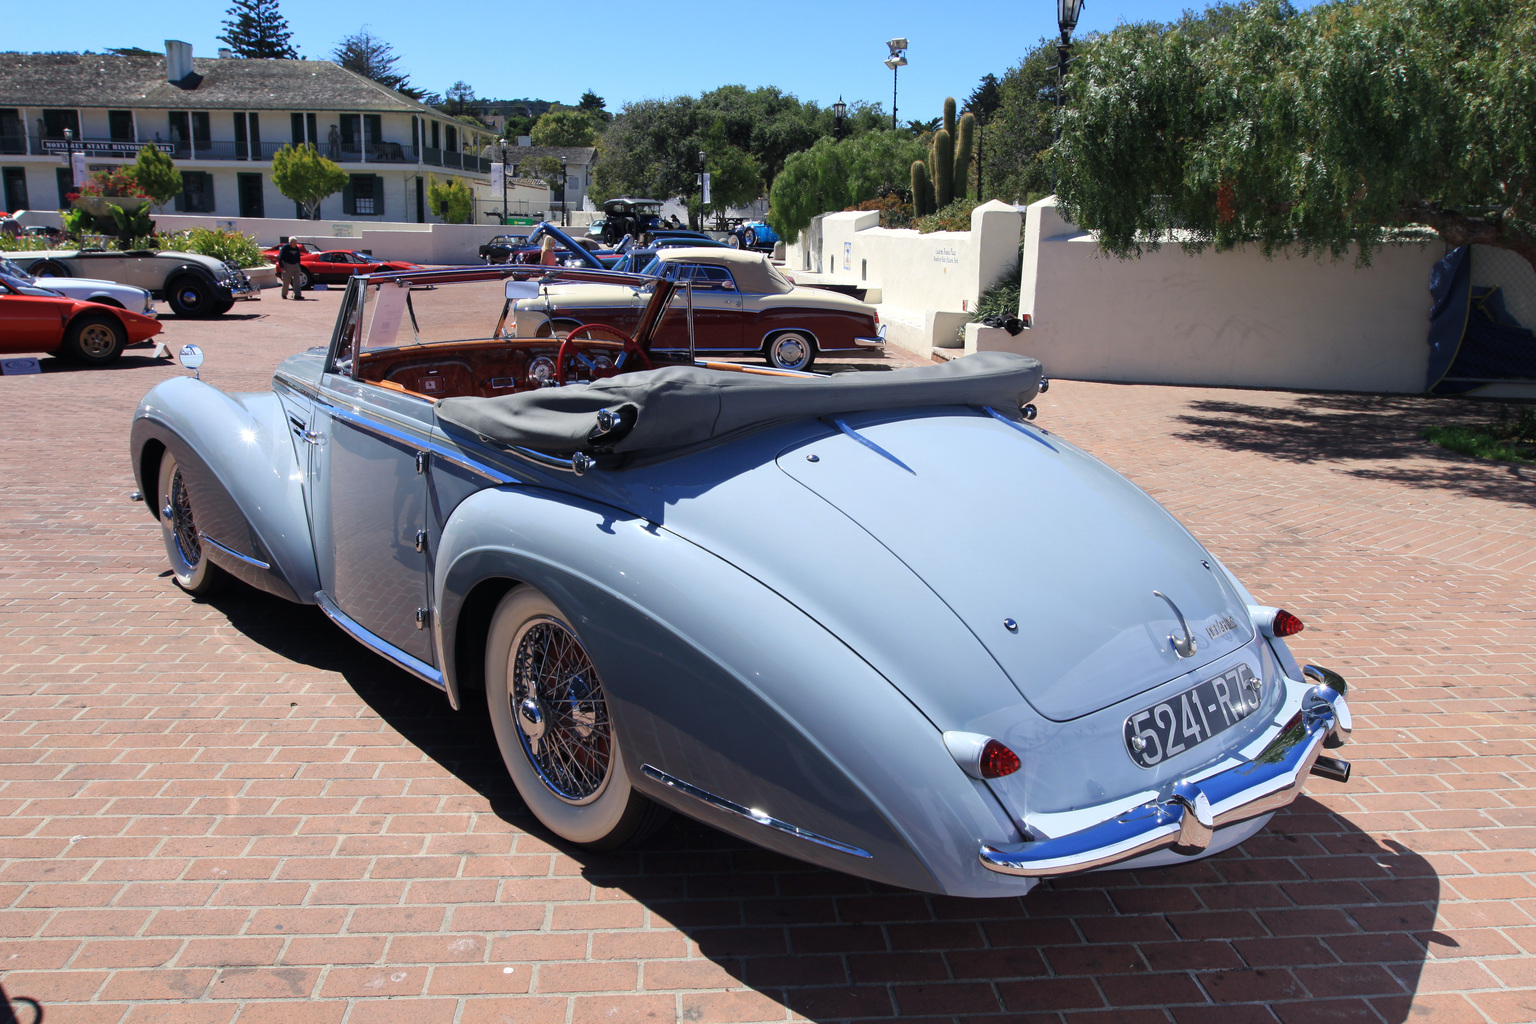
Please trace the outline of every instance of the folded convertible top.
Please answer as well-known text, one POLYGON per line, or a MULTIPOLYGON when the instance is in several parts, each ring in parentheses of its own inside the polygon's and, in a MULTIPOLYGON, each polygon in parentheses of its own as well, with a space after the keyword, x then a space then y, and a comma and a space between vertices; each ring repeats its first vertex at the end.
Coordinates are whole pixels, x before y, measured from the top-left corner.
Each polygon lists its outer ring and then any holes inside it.
POLYGON ((769 424, 866 411, 949 405, 991 406, 1011 417, 1038 392, 1041 370, 1038 360, 1008 353, 986 352, 938 365, 885 372, 854 372, 825 377, 773 376, 678 366, 624 374, 585 385, 540 389, 502 396, 448 398, 437 404, 437 416, 447 430, 468 433, 491 443, 565 456, 581 451, 658 454, 699 445, 769 424), (593 441, 598 410, 614 411, 623 427, 593 441))

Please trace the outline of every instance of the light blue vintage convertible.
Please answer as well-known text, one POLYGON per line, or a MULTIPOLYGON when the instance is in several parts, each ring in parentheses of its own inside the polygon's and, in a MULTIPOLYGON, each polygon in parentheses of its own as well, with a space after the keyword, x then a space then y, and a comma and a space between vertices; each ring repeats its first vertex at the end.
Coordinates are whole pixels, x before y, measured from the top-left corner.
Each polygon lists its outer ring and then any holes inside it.
POLYGON ((345 633, 442 692, 455 708, 486 700, 504 762, 527 805, 548 830, 575 847, 609 848, 642 840, 671 809, 788 856, 908 889, 977 897, 1023 894, 1042 877, 1180 863, 1240 844, 1295 798, 1310 773, 1345 781, 1350 765, 1323 753, 1351 732, 1345 681, 1329 669, 1298 665, 1282 638, 1302 627, 1291 613, 1259 604, 1213 555, 1136 486, 1035 422, 1032 402, 1047 385, 1035 360, 995 352, 937 366, 823 376, 652 355, 648 340, 665 316, 689 316, 687 283, 573 268, 507 267, 379 274, 351 281, 329 343, 283 361, 267 394, 227 394, 189 375, 157 384, 136 409, 130 451, 143 502, 158 520, 177 584, 196 595, 232 578, 292 601, 317 604, 345 633), (590 324, 561 337, 513 337, 511 304, 548 286, 586 281, 652 289, 634 335, 590 324))

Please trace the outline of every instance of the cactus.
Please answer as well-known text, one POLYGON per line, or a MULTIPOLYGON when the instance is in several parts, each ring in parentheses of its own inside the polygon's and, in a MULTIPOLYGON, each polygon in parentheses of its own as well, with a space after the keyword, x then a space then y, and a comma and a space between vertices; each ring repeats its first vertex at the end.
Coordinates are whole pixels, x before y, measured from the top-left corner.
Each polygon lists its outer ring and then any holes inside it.
POLYGON ((953 185, 954 157, 952 137, 948 131, 941 129, 935 135, 933 149, 933 175, 936 209, 942 209, 953 200, 953 185))
POLYGON ((949 133, 952 139, 956 137, 956 102, 953 97, 947 97, 944 102, 943 109, 943 119, 942 128, 949 133))
POLYGON ((926 165, 923 160, 914 160, 911 169, 911 182, 913 210, 913 217, 925 216, 930 212, 929 207, 932 197, 932 192, 926 165))
POLYGON ((956 139, 953 170, 953 188, 956 198, 964 198, 968 192, 969 170, 974 148, 975 119, 973 113, 967 112, 961 118, 956 139))

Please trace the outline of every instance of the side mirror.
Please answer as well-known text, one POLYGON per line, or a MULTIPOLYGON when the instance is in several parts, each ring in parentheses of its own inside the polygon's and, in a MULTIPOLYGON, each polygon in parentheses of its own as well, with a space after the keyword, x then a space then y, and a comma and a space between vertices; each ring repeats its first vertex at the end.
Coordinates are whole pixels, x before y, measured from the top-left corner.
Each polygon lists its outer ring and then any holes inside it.
POLYGON ((203 362, 204 356, 200 347, 190 343, 183 346, 178 353, 178 360, 184 368, 192 370, 196 378, 200 379, 199 369, 203 362))
POLYGON ((537 298, 540 294, 539 286, 536 282, 510 279, 505 282, 505 295, 507 299, 512 300, 537 298))

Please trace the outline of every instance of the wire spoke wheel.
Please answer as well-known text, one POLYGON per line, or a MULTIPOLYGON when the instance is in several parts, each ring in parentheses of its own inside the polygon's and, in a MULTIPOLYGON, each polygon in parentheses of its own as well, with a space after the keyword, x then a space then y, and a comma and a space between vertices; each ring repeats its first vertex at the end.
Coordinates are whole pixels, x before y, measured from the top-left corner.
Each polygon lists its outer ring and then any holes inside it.
POLYGON ((486 642, 485 674, 488 709, 502 758, 523 802, 542 825, 562 839, 589 849, 614 849, 643 839, 664 821, 668 812, 633 789, 627 765, 622 723, 614 721, 603 682, 586 647, 565 613, 535 587, 520 583, 504 594, 493 616, 486 642))
POLYGON ((182 474, 178 468, 173 471, 167 502, 169 525, 174 542, 184 562, 196 566, 203 556, 192 508, 182 474))
POLYGON ((564 802, 579 805, 589 803, 601 794, 607 782, 612 758, 612 729, 602 685, 583 647, 561 622, 542 616, 527 623, 518 637, 511 662, 508 695, 514 720, 518 723, 523 748, 544 785, 564 802))
POLYGON ((192 497, 181 469, 174 455, 168 452, 162 457, 158 478, 159 515, 166 552, 177 585, 192 594, 202 596, 210 593, 223 584, 224 572, 208 559, 195 518, 192 497))

